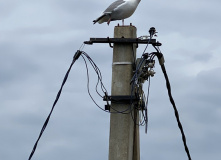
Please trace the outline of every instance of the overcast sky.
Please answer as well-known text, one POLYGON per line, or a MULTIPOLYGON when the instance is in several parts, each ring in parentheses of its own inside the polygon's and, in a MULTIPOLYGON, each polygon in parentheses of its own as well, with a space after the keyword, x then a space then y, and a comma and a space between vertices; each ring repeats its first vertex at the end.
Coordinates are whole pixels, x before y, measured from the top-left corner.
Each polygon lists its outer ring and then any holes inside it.
MULTIPOLYGON (((111 22, 109 26, 105 23, 93 25, 92 21, 98 17, 113 0, 80 0, 9 0, 5 1, 1 0, 0 5, 0 135, 0 160, 24 160, 28 158, 42 126, 51 108, 64 76, 72 60, 73 55, 83 42, 92 37, 113 37, 113 29, 121 21, 111 22)), ((172 87, 172 92, 180 115, 190 152, 193 160, 219 160, 221 156, 221 102, 221 48, 220 44, 221 26, 221 0, 157 0, 142 0, 133 16, 125 20, 125 24, 131 23, 137 27, 137 36, 148 35, 149 27, 155 27, 158 32, 157 40, 163 44, 161 50, 165 58, 165 64, 172 87)), ((32 160, 46 160, 50 159, 57 160, 66 159, 93 160, 103 160, 108 159, 109 131, 109 114, 102 111, 92 102, 87 93, 86 82, 86 71, 83 59, 79 59, 74 65, 63 91, 60 99, 53 113, 50 121, 40 141, 32 160)), ((140 127, 141 155, 141 160, 186 160, 187 158, 172 107, 169 101, 164 78, 157 62, 155 69, 156 74, 151 80, 149 106, 149 122, 148 133, 144 134, 144 127, 140 127)), ((106 44, 95 44, 91 46, 85 46, 84 51, 88 53, 102 71, 104 84, 110 93, 112 57, 112 49, 106 44)), ((92 83, 91 89, 93 94, 93 83, 96 79, 96 75, 91 71, 90 79, 92 83)), ((95 100, 103 107, 105 103, 99 97, 95 96, 95 100)), ((139 57, 146 46, 140 45, 137 52, 139 57)), ((155 51, 150 46, 148 52, 155 51)), ((147 88, 143 89, 147 92, 147 88)))

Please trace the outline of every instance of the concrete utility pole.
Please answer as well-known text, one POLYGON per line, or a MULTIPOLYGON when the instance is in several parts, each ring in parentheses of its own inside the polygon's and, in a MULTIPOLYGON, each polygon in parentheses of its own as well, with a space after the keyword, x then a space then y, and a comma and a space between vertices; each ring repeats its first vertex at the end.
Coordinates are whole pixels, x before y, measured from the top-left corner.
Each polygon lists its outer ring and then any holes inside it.
MULTIPOLYGON (((121 114, 111 113, 110 118, 110 128, 109 151, 109 160, 140 160, 139 135, 139 126, 137 126, 132 118, 131 114, 121 114)), ((136 49, 135 44, 121 44, 115 43, 113 50, 113 55, 112 78, 112 91, 111 96, 127 96, 131 95, 131 89, 130 82, 132 78, 133 74, 133 64, 136 58, 136 49)), ((114 30, 114 38, 137 38, 136 31, 136 27, 132 26, 116 26, 114 30)), ((123 111, 127 109, 131 104, 118 104, 112 102, 110 111, 115 112, 113 108, 119 111, 123 111)), ((138 111, 131 112, 138 122, 138 111)))
MULTIPOLYGON (((140 150, 139 127, 139 112, 137 109, 141 110, 145 109, 141 98, 142 88, 142 84, 137 85, 132 88, 137 89, 136 92, 141 91, 141 93, 136 93, 140 95, 133 96, 131 92, 131 85, 130 85, 133 76, 133 70, 134 64, 136 60, 136 47, 140 44, 151 44, 154 46, 161 46, 161 43, 157 42, 156 39, 152 39, 141 38, 137 38, 136 31, 136 27, 131 25, 129 26, 116 26, 114 30, 114 38, 90 38, 90 40, 83 43, 90 45, 94 43, 108 43, 112 48, 111 44, 114 43, 113 55, 112 76, 112 84, 111 97, 107 93, 103 98, 104 101, 107 101, 107 105, 105 105, 105 110, 109 110, 111 112, 110 119, 110 127, 109 150, 109 160, 140 160, 140 150), (131 98, 134 103, 133 105, 139 105, 135 107, 131 105, 131 98), (111 101, 111 106, 109 105, 109 101, 111 101), (121 114, 126 113, 125 111, 130 114, 121 114)), ((140 74, 140 78, 146 79, 154 73, 149 73, 150 70, 142 70, 142 77, 140 74)), ((151 26, 149 32, 152 36, 155 32, 155 28, 151 26)), ((147 60, 144 56, 142 60, 147 60)), ((146 66, 147 69, 152 67, 146 66)))

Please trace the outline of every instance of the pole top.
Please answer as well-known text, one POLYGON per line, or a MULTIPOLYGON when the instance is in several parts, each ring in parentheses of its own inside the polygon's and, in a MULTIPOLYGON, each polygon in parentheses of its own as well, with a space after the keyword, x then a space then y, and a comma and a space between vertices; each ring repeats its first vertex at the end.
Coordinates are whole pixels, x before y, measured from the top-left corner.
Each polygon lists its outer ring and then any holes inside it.
POLYGON ((133 26, 131 22, 130 25, 120 25, 119 22, 117 26, 114 27, 132 27, 136 28, 134 25, 133 26))

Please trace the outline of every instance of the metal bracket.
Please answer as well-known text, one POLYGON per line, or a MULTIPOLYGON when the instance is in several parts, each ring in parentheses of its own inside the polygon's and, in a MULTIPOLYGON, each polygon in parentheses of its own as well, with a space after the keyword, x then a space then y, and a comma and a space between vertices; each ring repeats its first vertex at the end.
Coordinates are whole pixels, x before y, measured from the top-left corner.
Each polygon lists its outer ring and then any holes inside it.
POLYGON ((103 101, 111 101, 113 103, 131 103, 131 101, 135 102, 133 101, 138 102, 139 100, 139 98, 135 96, 127 95, 129 96, 107 96, 103 97, 103 101))
POLYGON ((113 47, 113 46, 110 41, 110 38, 108 36, 107 38, 109 42, 109 45, 112 49, 113 47))
POLYGON ((138 44, 148 44, 148 43, 153 45, 155 46, 159 46, 163 45, 155 40, 157 39, 147 39, 131 38, 123 38, 125 37, 119 38, 112 38, 106 37, 108 38, 90 38, 90 40, 89 41, 85 41, 84 44, 92 45, 94 43, 109 43, 110 47, 114 47, 110 44, 112 43, 121 44, 136 44, 138 47, 138 44))
POLYGON ((139 98, 136 96, 130 96, 132 95, 124 96, 109 96, 106 95, 103 97, 103 101, 107 101, 107 105, 105 105, 105 110, 109 110, 110 112, 111 104, 110 106, 109 101, 111 101, 111 103, 124 104, 130 104, 131 102, 135 103, 133 102, 137 103, 139 102, 139 98))

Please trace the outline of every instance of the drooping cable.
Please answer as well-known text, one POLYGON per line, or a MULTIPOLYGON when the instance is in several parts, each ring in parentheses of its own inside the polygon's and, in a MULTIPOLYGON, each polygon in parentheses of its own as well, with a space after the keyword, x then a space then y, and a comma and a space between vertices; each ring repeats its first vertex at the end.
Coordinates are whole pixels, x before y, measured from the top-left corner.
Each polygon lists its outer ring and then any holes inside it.
POLYGON ((167 75, 166 70, 164 65, 161 65, 161 68, 164 74, 164 76, 166 80, 166 84, 168 91, 169 98, 174 110, 175 116, 177 120, 178 126, 181 132, 182 136, 182 138, 185 150, 189 159, 190 160, 191 160, 190 152, 189 151, 186 141, 186 139, 182 125, 179 118, 179 114, 177 109, 173 98, 171 92, 171 88, 169 80, 167 75))
MULTIPOLYGON (((91 65, 96 73, 98 78, 95 89, 98 95, 103 98, 99 92, 98 93, 98 88, 97 88, 99 84, 100 84, 102 92, 105 94, 103 95, 107 95, 107 91, 102 81, 102 77, 101 72, 97 65, 96 64, 86 52, 82 52, 82 54, 81 55, 84 61, 86 67, 87 77, 87 90, 90 97, 96 106, 103 111, 110 113, 114 113, 127 114, 131 113, 133 109, 134 108, 129 105, 128 108, 122 111, 120 111, 114 108, 110 105, 110 107, 111 107, 113 111, 109 111, 105 110, 101 107, 98 104, 93 97, 90 91, 90 84, 89 71, 87 61, 88 60, 91 65)), ((111 100, 113 101, 112 102, 117 103, 119 102, 115 100, 111 100)))
POLYGON ((173 96, 172 98, 171 88, 168 76, 165 68, 163 54, 159 52, 159 50, 155 48, 157 51, 157 53, 155 53, 158 58, 160 65, 166 81, 166 85, 168 92, 169 98, 174 110, 175 115, 178 125, 179 128, 182 136, 182 139, 184 146, 186 152, 189 160, 191 160, 191 156, 187 145, 186 139, 183 128, 181 122, 179 118, 179 114, 174 101, 173 96))
MULTIPOLYGON (((101 97, 104 97, 98 92, 98 88, 97 88, 100 82, 100 85, 101 89, 104 94, 107 93, 107 90, 104 85, 102 81, 102 75, 100 70, 93 60, 91 58, 86 52, 82 52, 82 56, 83 54, 88 60, 96 73, 98 78, 95 89, 96 89, 97 94, 101 97)), ((84 60, 86 61, 85 58, 84 60)))
POLYGON ((75 54, 73 58, 72 62, 67 72, 66 73, 61 86, 57 94, 56 98, 54 102, 51 110, 45 122, 44 123, 39 135, 39 136, 36 142, 35 143, 31 153, 28 159, 28 160, 32 160, 31 159, 34 154, 37 147, 39 141, 46 128, 49 121, 52 113, 54 109, 54 108, 58 101, 60 97, 64 84, 65 84, 70 72, 73 65, 77 59, 78 59, 82 52, 79 49, 75 54))
POLYGON ((94 99, 90 92, 90 83, 89 74, 87 62, 84 56, 88 55, 84 52, 83 51, 82 57, 84 61, 86 67, 87 77, 87 90, 90 97, 96 106, 102 110, 106 112, 109 112, 105 110, 101 107, 100 107, 94 99))

